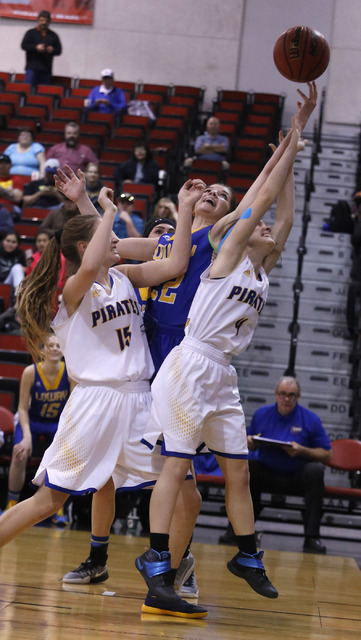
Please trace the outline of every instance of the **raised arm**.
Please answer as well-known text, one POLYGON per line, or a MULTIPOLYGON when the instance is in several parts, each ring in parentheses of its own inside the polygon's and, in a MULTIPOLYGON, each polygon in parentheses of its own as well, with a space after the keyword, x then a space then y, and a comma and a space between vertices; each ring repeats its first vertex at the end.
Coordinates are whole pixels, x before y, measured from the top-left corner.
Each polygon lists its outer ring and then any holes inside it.
POLYGON ((178 219, 172 250, 167 258, 159 260, 154 260, 138 265, 122 265, 117 268, 127 275, 135 287, 150 286, 154 286, 160 284, 183 274, 187 269, 190 257, 191 245, 191 231, 193 210, 195 204, 203 192, 206 186, 202 180, 188 180, 181 189, 178 195, 179 202, 178 219))
MULTIPOLYGON (((90 200, 86 192, 86 186, 85 177, 82 171, 78 170, 77 174, 67 165, 65 165, 66 173, 59 169, 54 178, 57 189, 64 193, 68 198, 76 203, 81 214, 84 215, 95 215, 100 217, 100 215, 90 200)), ((117 250, 123 258, 144 261, 151 260, 159 239, 137 238, 127 238, 118 240, 117 250)))
MULTIPOLYGON (((241 202, 235 210, 220 220, 213 226, 211 234, 212 240, 216 247, 225 233, 235 222, 246 208, 250 206, 255 200, 260 190, 287 147, 290 141, 291 131, 289 131, 266 164, 259 175, 245 194, 241 202)), ((301 134, 308 121, 310 116, 315 108, 317 103, 317 85, 313 82, 308 84, 309 94, 307 97, 299 88, 297 91, 302 101, 299 99, 297 103, 298 111, 295 116, 296 126, 301 134)))
POLYGON ((295 205, 294 178, 293 168, 291 168, 288 174, 283 186, 280 191, 277 204, 275 222, 270 233, 275 242, 275 246, 271 254, 266 257, 263 264, 265 270, 267 274, 273 269, 279 258, 284 247, 293 225, 295 205))
POLYGON ((276 199, 286 180, 297 152, 299 150, 305 146, 305 142, 300 137, 300 132, 296 125, 296 121, 294 117, 292 124, 292 129, 290 139, 286 149, 269 176, 265 183, 260 190, 254 202, 251 206, 244 211, 233 228, 222 243, 216 259, 211 268, 211 277, 224 277, 230 274, 237 265, 246 255, 248 240, 265 213, 276 199))
POLYGON ((63 298, 69 315, 72 315, 79 305, 82 299, 93 283, 103 264, 106 254, 109 250, 112 233, 112 229, 117 209, 112 201, 113 193, 110 189, 102 188, 99 198, 104 214, 99 223, 91 239, 87 245, 85 242, 79 243, 79 250, 82 255, 82 259, 81 264, 77 272, 67 280, 63 292, 63 298))

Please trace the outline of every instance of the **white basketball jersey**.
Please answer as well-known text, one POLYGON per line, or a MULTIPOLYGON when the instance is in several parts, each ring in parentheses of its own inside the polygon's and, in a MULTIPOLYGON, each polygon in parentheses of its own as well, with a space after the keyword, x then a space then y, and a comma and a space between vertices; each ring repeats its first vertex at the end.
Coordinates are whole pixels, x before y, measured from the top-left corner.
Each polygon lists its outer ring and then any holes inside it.
POLYGON ((250 342, 257 324, 259 315, 263 309, 268 293, 269 281, 266 273, 262 267, 257 279, 251 259, 247 256, 228 277, 213 279, 209 277, 209 268, 202 274, 200 284, 190 309, 186 327, 185 334, 228 354, 235 355, 246 349, 250 342))
POLYGON ((115 269, 110 269, 111 293, 107 293, 102 285, 95 282, 84 297, 78 309, 69 317, 63 302, 52 324, 65 358, 69 376, 81 384, 97 384, 112 386, 127 381, 149 380, 154 369, 145 335, 143 321, 134 288, 127 277, 115 269))

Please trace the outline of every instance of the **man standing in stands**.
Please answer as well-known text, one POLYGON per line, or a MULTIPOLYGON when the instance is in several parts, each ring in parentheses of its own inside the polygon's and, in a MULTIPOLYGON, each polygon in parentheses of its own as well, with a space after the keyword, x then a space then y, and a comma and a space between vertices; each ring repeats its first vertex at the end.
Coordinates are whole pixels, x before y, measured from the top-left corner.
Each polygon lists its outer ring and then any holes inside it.
POLYGON ((25 81, 35 87, 39 84, 51 84, 52 80, 52 65, 54 56, 62 54, 62 46, 58 35, 53 31, 48 28, 51 21, 51 15, 49 11, 41 10, 38 16, 38 27, 28 30, 25 34, 20 47, 26 52, 26 76, 25 81))
POLYGON ((98 165, 98 160, 91 148, 89 146, 79 143, 79 138, 80 132, 79 125, 75 122, 70 122, 66 124, 64 132, 64 142, 56 144, 49 148, 46 154, 47 159, 54 158, 58 160, 60 165, 60 169, 63 169, 65 165, 69 165, 74 172, 76 173, 79 168, 84 172, 89 162, 98 165))

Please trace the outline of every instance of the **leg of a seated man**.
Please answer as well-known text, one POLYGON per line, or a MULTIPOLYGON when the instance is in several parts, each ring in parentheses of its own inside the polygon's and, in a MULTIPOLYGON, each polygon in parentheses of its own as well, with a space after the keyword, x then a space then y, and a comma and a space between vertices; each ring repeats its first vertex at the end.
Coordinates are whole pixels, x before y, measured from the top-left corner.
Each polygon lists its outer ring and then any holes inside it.
POLYGON ((318 538, 320 534, 320 524, 322 516, 322 506, 324 490, 324 468, 322 464, 318 462, 310 462, 304 465, 302 476, 305 505, 304 525, 305 527, 305 537, 311 537, 318 538))

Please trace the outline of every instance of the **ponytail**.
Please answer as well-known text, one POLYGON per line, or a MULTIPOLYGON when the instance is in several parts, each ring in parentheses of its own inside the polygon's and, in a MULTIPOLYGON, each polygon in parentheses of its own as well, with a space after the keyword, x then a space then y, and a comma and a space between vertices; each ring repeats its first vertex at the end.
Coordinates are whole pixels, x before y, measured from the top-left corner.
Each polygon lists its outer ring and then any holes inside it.
POLYGON ((17 312, 27 346, 34 359, 38 359, 40 354, 40 345, 44 343, 49 332, 52 319, 52 305, 58 282, 61 265, 61 251, 67 261, 67 275, 71 275, 77 271, 81 263, 78 247, 79 241, 89 242, 99 222, 99 216, 89 215, 76 215, 67 222, 62 231, 57 231, 46 247, 40 259, 34 268, 31 274, 22 280, 19 286, 17 298, 17 312))
POLYGON ((52 316, 52 302, 57 286, 61 264, 61 254, 59 242, 54 236, 47 245, 40 259, 29 276, 25 277, 21 282, 18 289, 16 306, 23 334, 27 344, 28 349, 36 361, 39 358, 40 350, 40 345, 44 343, 49 332, 52 316))

